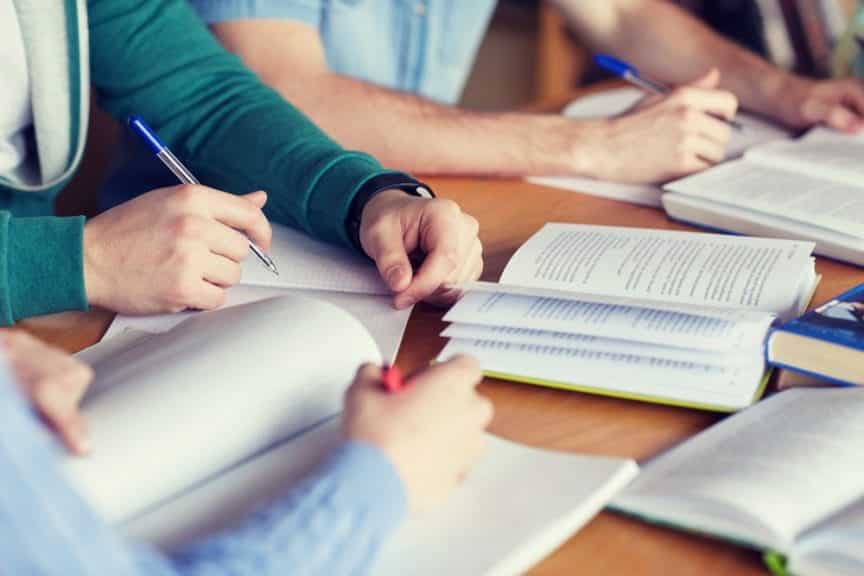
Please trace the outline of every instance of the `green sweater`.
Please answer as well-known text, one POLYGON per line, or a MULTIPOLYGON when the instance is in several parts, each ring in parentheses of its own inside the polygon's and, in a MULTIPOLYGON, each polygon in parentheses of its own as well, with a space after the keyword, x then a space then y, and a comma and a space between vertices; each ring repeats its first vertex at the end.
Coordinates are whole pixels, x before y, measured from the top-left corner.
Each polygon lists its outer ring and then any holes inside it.
POLYGON ((264 85, 233 56, 223 50, 183 0, 86 0, 65 0, 65 14, 44 14, 33 0, 16 0, 31 75, 35 145, 30 174, 17 174, 0 180, 0 323, 9 324, 29 316, 87 308, 82 259, 83 218, 52 217, 54 198, 73 175, 83 150, 91 82, 101 106, 119 120, 139 113, 205 184, 234 193, 268 190, 270 198, 265 212, 273 221, 295 227, 321 239, 351 246, 344 225, 352 198, 365 181, 384 172, 377 162, 365 154, 344 151, 303 115, 264 85))

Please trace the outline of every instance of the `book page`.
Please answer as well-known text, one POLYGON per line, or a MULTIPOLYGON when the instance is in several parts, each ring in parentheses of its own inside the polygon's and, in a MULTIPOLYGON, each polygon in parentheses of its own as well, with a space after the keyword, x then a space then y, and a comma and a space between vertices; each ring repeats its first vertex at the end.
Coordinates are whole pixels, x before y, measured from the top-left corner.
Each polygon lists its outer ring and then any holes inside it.
POLYGON ((797 140, 772 143, 749 150, 746 155, 748 161, 778 168, 798 174, 808 175, 814 178, 859 188, 864 191, 864 166, 861 161, 864 156, 864 139, 859 135, 841 133, 819 128, 814 133, 797 140))
POLYGON ((764 212, 731 205, 685 194, 668 193, 663 196, 664 209, 670 218, 691 224, 748 235, 811 241, 815 243, 814 253, 820 255, 864 266, 864 240, 845 234, 815 226, 803 221, 789 219, 780 214, 764 212))
POLYGON ((532 236, 510 260, 501 277, 501 284, 649 300, 657 302, 764 311, 784 316, 796 312, 804 277, 814 280, 813 243, 672 231, 556 223, 549 223, 532 236))
MULTIPOLYGON (((532 183, 574 191, 658 208, 661 204, 662 188, 658 185, 613 182, 584 178, 561 176, 527 178, 532 183)), ((638 103, 645 94, 640 90, 628 87, 585 96, 572 102, 563 112, 565 116, 578 119, 610 117, 625 113, 638 103)), ((778 125, 754 115, 740 112, 735 119, 745 127, 741 130, 733 130, 726 154, 727 159, 738 157, 746 150, 758 144, 790 138, 790 133, 778 125)))
MULTIPOLYGON (((632 461, 541 451, 489 436, 485 451, 458 490, 439 507, 405 522, 382 548, 369 573, 379 576, 501 575, 521 573, 560 544, 601 509, 605 502, 637 473, 632 461)), ((236 524, 249 514, 285 494, 306 473, 314 469, 341 440, 338 417, 290 442, 246 463, 124 526, 131 537, 171 549, 236 524)))
POLYGON ((444 316, 445 322, 532 329, 626 340, 633 342, 652 342, 661 345, 712 351, 751 348, 760 349, 773 316, 765 314, 751 318, 736 317, 733 313, 727 317, 709 316, 624 305, 480 291, 468 291, 444 316))
POLYGON ((591 351, 639 355, 653 358, 718 365, 743 364, 751 364, 763 354, 761 346, 743 346, 722 351, 670 346, 654 343, 552 331, 502 326, 491 326, 463 323, 450 324, 441 334, 441 337, 468 340, 484 340, 591 351))
MULTIPOLYGON (((401 310, 394 309, 392 305, 392 296, 385 296, 328 291, 306 290, 253 286, 236 286, 228 290, 225 308, 280 296, 292 295, 307 296, 333 304, 341 308, 359 320, 372 336, 377 344, 383 358, 389 362, 395 361, 413 307, 401 310)), ((103 338, 103 342, 112 339, 129 330, 156 333, 164 332, 188 318, 201 313, 192 311, 173 314, 142 316, 117 315, 103 338)))
POLYGON ((468 354, 478 359, 483 370, 488 374, 526 382, 587 390, 616 395, 635 396, 645 399, 710 407, 714 409, 732 411, 751 405, 760 387, 764 366, 760 358, 750 365, 715 365, 663 359, 634 354, 615 352, 604 352, 528 344, 515 344, 497 341, 452 339, 448 343, 437 359, 446 360, 457 354, 468 354))
POLYGON ((390 291, 381 279, 373 262, 359 254, 344 247, 321 242, 299 231, 272 223, 273 236, 270 254, 280 272, 278 276, 272 274, 251 251, 243 263, 241 284, 245 285, 337 291, 368 294, 389 295, 390 291))
POLYGON ((726 535, 732 537, 754 532, 754 527, 761 527, 756 544, 788 552, 797 536, 860 498, 864 493, 864 468, 860 464, 864 454, 864 445, 857 441, 864 433, 864 388, 795 390, 783 392, 707 430, 647 464, 642 475, 616 502, 615 506, 629 512, 699 530, 712 531, 712 521, 721 509, 740 518, 735 531, 726 535))
POLYGON ((109 522, 119 522, 317 423, 341 410, 343 395, 361 362, 381 362, 375 343, 357 320, 333 305, 293 295, 199 314, 164 333, 133 342, 126 350, 118 350, 94 365, 95 380, 82 406, 90 431, 93 453, 86 458, 68 458, 63 462, 73 481, 93 507, 109 522))
POLYGON ((801 537, 789 555, 789 568, 796 574, 805 574, 809 576, 859 576, 864 570, 864 549, 861 538, 864 533, 864 500, 859 500, 836 515, 821 523, 801 537))
POLYGON ((859 238, 864 238, 864 195, 860 186, 850 186, 773 167, 746 161, 735 161, 667 185, 667 190, 747 209, 781 215, 785 218, 802 221, 811 226, 816 226, 850 235, 859 238))

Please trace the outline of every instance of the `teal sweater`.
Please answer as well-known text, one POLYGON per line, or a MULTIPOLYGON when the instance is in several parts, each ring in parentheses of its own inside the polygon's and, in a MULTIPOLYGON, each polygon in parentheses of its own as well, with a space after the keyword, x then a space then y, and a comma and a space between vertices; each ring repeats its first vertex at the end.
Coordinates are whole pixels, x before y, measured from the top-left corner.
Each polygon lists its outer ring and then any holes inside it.
POLYGON ((65 0, 64 14, 43 14, 32 0, 16 1, 33 84, 34 146, 31 175, 18 175, 0 180, 0 323, 9 324, 29 316, 87 308, 82 259, 83 219, 53 217, 53 200, 73 174, 82 155, 91 82, 101 106, 119 120, 139 113, 204 183, 235 194, 265 189, 270 195, 266 213, 273 221, 295 227, 323 240, 350 245, 344 225, 352 199, 365 181, 384 172, 377 162, 365 154, 344 151, 297 110, 264 85, 233 56, 223 50, 183 0, 86 0, 65 0))

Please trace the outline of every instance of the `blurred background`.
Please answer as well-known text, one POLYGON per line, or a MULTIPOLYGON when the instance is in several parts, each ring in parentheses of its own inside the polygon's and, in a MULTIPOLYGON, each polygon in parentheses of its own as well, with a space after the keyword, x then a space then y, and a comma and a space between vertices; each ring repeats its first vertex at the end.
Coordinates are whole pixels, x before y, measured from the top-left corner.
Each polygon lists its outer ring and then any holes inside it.
MULTIPOLYGON (((477 109, 506 108, 562 98, 575 87, 595 81, 602 77, 589 64, 588 54, 567 31, 560 16, 550 3, 543 0, 499 0, 498 9, 475 66, 474 72, 464 95, 463 105, 477 109)), ((846 72, 853 52, 858 52, 853 38, 843 39, 858 5, 857 0, 669 0, 684 6, 718 31, 768 58, 782 67, 817 76, 831 75, 836 63, 837 73, 846 72)))
MULTIPOLYGON (((480 51, 462 101, 463 106, 481 110, 511 109, 531 106, 551 110, 563 107, 574 88, 604 79, 590 64, 590 55, 567 30, 558 12, 545 0, 499 0, 496 14, 480 51)), ((716 29, 785 68, 816 76, 856 74, 864 77, 864 60, 855 38, 858 30, 864 38, 864 14, 855 15, 859 7, 858 0, 670 0, 682 5, 716 29)), ((87 149, 81 168, 72 183, 58 199, 57 208, 61 214, 94 214, 96 210, 96 191, 101 185, 119 129, 118 125, 93 105, 87 149)))

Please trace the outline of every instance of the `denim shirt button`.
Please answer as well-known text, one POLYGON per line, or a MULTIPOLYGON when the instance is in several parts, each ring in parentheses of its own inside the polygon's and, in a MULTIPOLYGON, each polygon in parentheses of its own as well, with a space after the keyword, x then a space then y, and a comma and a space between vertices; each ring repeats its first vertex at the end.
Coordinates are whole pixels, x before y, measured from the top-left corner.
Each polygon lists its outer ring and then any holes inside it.
POLYGON ((420 17, 424 16, 426 13, 426 7, 423 1, 417 2, 414 7, 415 14, 420 17))

